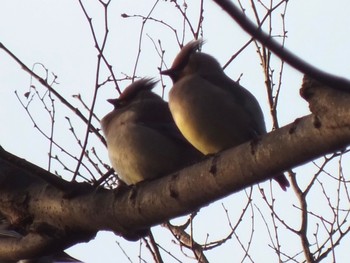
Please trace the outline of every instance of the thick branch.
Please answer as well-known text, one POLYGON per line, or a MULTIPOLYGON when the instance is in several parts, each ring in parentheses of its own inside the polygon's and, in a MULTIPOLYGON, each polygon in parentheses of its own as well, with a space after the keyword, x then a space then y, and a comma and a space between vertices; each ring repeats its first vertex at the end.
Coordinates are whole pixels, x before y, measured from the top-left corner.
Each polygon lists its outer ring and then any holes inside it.
POLYGON ((306 79, 302 91, 303 96, 310 102, 310 107, 314 114, 298 119, 293 123, 266 135, 259 139, 209 157, 203 161, 174 174, 149 182, 143 182, 128 190, 122 191, 110 191, 103 189, 96 189, 86 184, 68 183, 41 169, 0 150, 0 211, 15 225, 22 225, 27 234, 32 232, 48 236, 64 246, 70 245, 74 242, 88 241, 98 230, 112 230, 119 234, 129 236, 149 227, 191 212, 212 202, 254 184, 265 180, 280 172, 302 164, 328 153, 342 149, 350 144, 350 94, 325 87, 314 81, 306 79))

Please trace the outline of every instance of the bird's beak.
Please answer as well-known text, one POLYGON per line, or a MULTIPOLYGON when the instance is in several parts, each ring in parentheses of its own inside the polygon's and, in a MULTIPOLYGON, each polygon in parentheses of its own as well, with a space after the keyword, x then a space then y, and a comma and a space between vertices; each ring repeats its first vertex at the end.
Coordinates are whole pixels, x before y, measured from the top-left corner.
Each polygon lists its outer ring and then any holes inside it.
POLYGON ((175 82, 179 79, 179 74, 180 72, 175 68, 171 68, 160 72, 161 75, 165 75, 170 77, 174 83, 175 82))
POLYGON ((174 74, 174 71, 171 67, 170 69, 164 70, 160 72, 161 75, 165 75, 170 76, 174 74))
POLYGON ((114 107, 114 109, 119 109, 121 106, 122 108, 123 102, 118 99, 108 99, 107 101, 113 105, 114 107))
POLYGON ((113 105, 119 104, 118 103, 118 99, 107 99, 107 101, 113 105))

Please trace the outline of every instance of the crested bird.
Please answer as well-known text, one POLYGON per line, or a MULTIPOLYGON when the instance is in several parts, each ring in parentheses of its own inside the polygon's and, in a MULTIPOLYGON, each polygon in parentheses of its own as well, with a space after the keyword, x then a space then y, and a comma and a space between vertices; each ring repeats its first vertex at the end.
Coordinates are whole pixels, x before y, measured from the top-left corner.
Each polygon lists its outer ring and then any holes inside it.
POLYGON ((108 153, 111 163, 121 180, 128 185, 135 184, 141 181, 164 176, 169 174, 196 162, 202 158, 204 155, 194 148, 183 136, 174 122, 167 103, 159 96, 152 92, 156 83, 152 79, 144 78, 133 83, 125 89, 121 95, 116 99, 107 100, 114 105, 114 110, 106 115, 101 121, 101 126, 107 142, 108 153))
MULTIPOLYGON (((224 72, 218 61, 210 55, 197 51, 204 41, 200 40, 194 40, 185 45, 175 59, 170 69, 162 71, 161 74, 169 76, 173 82, 173 86, 169 92, 169 106, 175 122, 186 139, 196 148, 204 154, 214 154, 223 150, 236 146, 253 139, 260 135, 265 134, 266 130, 263 113, 257 100, 250 92, 228 77, 224 72)), ((290 185, 283 173, 274 177, 284 191, 290 185)))

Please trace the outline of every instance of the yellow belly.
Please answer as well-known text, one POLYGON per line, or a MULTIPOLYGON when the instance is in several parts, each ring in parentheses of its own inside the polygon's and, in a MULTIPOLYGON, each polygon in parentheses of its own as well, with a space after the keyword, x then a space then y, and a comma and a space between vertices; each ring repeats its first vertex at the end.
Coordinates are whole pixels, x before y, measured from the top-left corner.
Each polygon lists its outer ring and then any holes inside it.
POLYGON ((212 143, 212 140, 208 140, 208 135, 203 129, 200 122, 191 120, 190 115, 184 112, 182 114, 181 111, 174 111, 173 117, 176 124, 183 135, 195 148, 204 154, 208 154, 215 153, 221 150, 218 146, 212 143))

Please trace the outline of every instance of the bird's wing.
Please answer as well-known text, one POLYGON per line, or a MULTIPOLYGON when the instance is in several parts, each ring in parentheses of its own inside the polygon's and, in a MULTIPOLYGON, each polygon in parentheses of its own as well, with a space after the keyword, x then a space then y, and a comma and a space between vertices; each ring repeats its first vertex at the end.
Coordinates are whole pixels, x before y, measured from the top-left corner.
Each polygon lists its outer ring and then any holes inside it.
POLYGON ((231 79, 225 75, 218 80, 217 86, 223 88, 231 93, 236 100, 235 103, 241 104, 244 109, 248 112, 251 117, 255 129, 254 131, 257 135, 261 135, 266 133, 266 128, 263 113, 261 108, 257 100, 252 93, 251 93, 236 82, 231 79))

